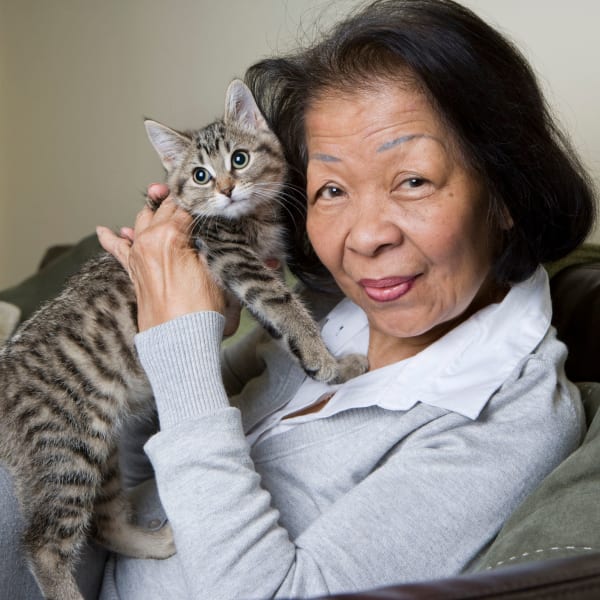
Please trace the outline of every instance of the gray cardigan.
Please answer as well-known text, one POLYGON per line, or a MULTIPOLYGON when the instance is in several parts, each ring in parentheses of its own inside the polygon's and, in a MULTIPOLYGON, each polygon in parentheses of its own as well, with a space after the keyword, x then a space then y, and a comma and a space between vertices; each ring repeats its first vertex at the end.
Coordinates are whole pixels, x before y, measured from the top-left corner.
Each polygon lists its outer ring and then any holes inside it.
POLYGON ((349 410, 326 419, 312 421, 249 447, 243 427, 292 395, 304 376, 274 342, 251 340, 225 359, 224 386, 219 355, 223 318, 215 313, 198 313, 180 318, 138 336, 137 347, 157 398, 161 429, 145 446, 156 474, 156 488, 152 481, 138 488, 139 519, 151 527, 161 526, 167 514, 176 535, 177 554, 164 562, 112 557, 107 566, 101 597, 122 600, 275 598, 303 597, 373 588, 389 584, 443 577, 463 571, 486 548, 510 513, 582 440, 584 419, 578 392, 564 377, 565 348, 551 329, 537 348, 519 363, 476 420, 436 407, 419 404, 407 411, 389 411, 376 407, 349 410), (251 383, 265 402, 254 403, 251 410, 230 405, 227 392, 238 392, 246 379, 259 374, 251 383), (251 361, 246 351, 257 347, 251 361))

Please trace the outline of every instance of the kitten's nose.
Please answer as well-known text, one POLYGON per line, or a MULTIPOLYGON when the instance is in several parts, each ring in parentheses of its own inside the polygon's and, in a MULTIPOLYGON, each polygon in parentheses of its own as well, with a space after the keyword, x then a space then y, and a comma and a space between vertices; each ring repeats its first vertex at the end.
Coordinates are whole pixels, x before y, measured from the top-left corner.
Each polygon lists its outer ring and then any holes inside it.
POLYGON ((223 188, 220 190, 222 194, 226 195, 227 197, 231 197, 233 191, 235 187, 236 186, 232 185, 231 186, 224 188, 223 188))

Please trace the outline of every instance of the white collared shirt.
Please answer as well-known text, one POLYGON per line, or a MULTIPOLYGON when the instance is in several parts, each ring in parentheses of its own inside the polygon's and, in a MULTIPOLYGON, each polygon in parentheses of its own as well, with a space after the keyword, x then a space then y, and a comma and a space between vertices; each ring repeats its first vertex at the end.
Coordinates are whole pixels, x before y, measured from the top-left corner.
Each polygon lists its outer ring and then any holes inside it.
MULTIPOLYGON (((268 416, 246 436, 250 444, 312 420, 326 418, 344 410, 374 406, 389 410, 406 411, 420 402, 461 414, 473 420, 477 418, 494 392, 500 387, 517 364, 537 347, 550 327, 552 313, 548 277, 544 269, 540 267, 529 279, 513 286, 501 303, 489 305, 476 313, 415 356, 366 373, 339 385, 329 385, 306 378, 290 401, 279 410, 268 416), (330 394, 334 394, 320 411, 299 416, 285 418, 314 404, 330 394)), ((332 310, 323 322, 322 336, 329 349, 336 356, 355 352, 367 354, 369 331, 366 313, 346 298, 332 310)))

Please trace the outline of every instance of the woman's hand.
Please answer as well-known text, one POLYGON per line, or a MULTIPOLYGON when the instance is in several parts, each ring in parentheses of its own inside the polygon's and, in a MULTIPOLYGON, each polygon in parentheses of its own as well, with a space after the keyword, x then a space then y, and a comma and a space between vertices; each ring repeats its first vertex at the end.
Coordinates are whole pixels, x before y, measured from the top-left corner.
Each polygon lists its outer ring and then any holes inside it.
POLYGON ((223 291, 215 282, 205 262, 190 244, 189 233, 193 218, 168 197, 168 189, 166 185, 156 184, 149 188, 148 193, 151 198, 162 201, 155 213, 146 206, 137 216, 134 228, 122 228, 120 237, 105 227, 97 227, 98 238, 103 248, 117 258, 129 274, 134 285, 138 304, 138 329, 142 331, 188 313, 210 310, 225 314, 227 318, 226 335, 234 332, 239 322, 239 304, 228 302, 223 291))

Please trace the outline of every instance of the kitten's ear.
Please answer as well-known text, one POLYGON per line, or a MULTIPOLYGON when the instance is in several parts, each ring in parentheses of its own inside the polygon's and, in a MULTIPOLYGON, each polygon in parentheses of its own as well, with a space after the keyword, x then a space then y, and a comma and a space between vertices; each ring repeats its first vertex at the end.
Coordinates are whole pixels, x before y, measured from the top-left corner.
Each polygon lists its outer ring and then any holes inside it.
POLYGON ((168 127, 150 119, 146 119, 144 122, 148 136, 151 142, 158 154, 164 167, 169 171, 179 164, 186 154, 190 144, 190 140, 186 137, 178 132, 168 127))
POLYGON ((224 119, 225 123, 240 122, 253 128, 258 129, 268 129, 268 126, 249 89, 241 80, 236 79, 231 82, 226 92, 225 113, 224 119))

